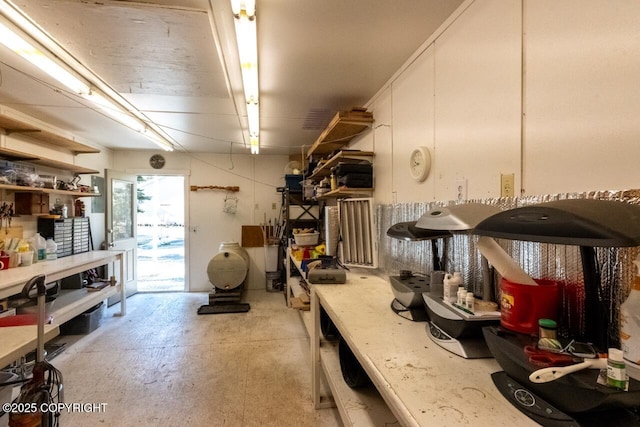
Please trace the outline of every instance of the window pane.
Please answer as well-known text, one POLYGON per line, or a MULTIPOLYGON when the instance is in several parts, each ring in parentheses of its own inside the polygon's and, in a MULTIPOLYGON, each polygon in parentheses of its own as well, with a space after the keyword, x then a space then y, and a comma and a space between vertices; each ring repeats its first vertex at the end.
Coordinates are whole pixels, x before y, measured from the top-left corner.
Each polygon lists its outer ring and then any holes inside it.
POLYGON ((113 209, 112 220, 113 240, 116 241, 131 238, 133 238, 133 210, 134 204, 133 183, 114 179, 112 182, 112 203, 113 209))

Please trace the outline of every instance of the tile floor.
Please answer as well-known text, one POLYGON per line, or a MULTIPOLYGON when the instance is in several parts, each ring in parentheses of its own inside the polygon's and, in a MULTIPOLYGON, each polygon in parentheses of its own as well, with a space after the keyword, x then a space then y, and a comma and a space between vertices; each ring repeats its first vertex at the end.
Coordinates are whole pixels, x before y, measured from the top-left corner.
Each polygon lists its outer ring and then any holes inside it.
POLYGON ((245 298, 251 305, 250 312, 238 314, 197 315, 196 309, 207 302, 207 293, 173 293, 137 294, 127 300, 127 316, 113 317, 120 305, 108 309, 100 327, 89 335, 59 337, 58 342, 68 342, 68 348, 51 363, 64 374, 64 397, 66 402, 106 403, 106 411, 99 413, 63 413, 61 421, 62 426, 305 426, 341 426, 336 409, 314 410, 311 400, 311 375, 309 346, 306 332, 297 312, 285 307, 283 294, 256 290, 246 292, 245 298))

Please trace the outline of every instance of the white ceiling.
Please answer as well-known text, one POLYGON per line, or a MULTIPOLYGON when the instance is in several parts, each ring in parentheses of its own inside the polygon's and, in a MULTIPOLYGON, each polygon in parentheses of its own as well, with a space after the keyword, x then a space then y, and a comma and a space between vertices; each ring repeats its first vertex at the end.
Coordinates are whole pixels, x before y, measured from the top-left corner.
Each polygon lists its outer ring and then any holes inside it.
MULTIPOLYGON (((96 73, 172 137, 178 144, 176 149, 191 152, 249 152, 246 128, 246 117, 229 0, 143 0, 136 2, 121 0, 12 0, 18 6, 81 62, 96 73)), ((393 74, 460 4, 463 0, 257 0, 260 101, 261 111, 261 154, 298 153, 302 145, 311 145, 335 112, 364 104, 391 78, 393 74)), ((154 145, 143 137, 96 112, 84 101, 55 89, 56 83, 12 52, 0 46, 0 103, 64 129, 86 140, 114 148, 155 149, 154 145)))

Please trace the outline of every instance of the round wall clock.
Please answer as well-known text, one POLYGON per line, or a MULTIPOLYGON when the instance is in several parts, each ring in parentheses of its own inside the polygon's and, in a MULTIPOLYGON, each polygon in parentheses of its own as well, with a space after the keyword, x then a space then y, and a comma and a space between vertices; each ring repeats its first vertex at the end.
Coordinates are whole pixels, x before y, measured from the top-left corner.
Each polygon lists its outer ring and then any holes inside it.
POLYGON ((430 153, 427 147, 421 146, 412 151, 409 161, 409 171, 412 178, 417 181, 420 182, 424 181, 427 177, 429 173, 431 165, 431 158, 430 153))
POLYGON ((163 168, 165 164, 165 160, 163 156, 158 154, 152 155, 149 161, 150 165, 155 169, 159 169, 163 168))

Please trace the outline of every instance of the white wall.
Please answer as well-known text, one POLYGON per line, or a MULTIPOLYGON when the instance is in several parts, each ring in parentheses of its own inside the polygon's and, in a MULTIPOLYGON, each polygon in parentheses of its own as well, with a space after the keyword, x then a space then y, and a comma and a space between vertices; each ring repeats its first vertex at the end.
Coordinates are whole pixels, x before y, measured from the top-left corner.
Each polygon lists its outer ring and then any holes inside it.
POLYGON ((435 35, 426 42, 368 104, 374 115, 374 129, 352 145, 363 149, 369 139, 375 140, 376 201, 382 203, 456 199, 458 180, 467 182, 467 198, 500 197, 500 174, 515 174, 515 188, 528 195, 578 191, 637 188, 640 128, 635 116, 640 109, 639 87, 640 81, 640 4, 631 0, 617 1, 614 6, 602 0, 532 1, 475 0, 466 2, 435 35), (430 147, 432 156, 432 171, 425 182, 413 182, 408 173, 408 160, 411 150, 422 145, 430 147), (391 128, 391 138, 380 131, 383 124, 391 128))
MULTIPOLYGON (((223 212, 226 191, 216 190, 188 191, 187 198, 188 213, 186 226, 189 231, 186 242, 187 249, 189 291, 209 291, 213 288, 209 283, 206 273, 207 263, 217 252, 221 242, 230 241, 241 242, 241 225, 257 225, 264 221, 264 217, 275 219, 279 216, 282 195, 276 191, 276 187, 284 185, 284 167, 288 161, 288 156, 209 154, 202 153, 190 154, 172 152, 163 154, 166 160, 165 166, 159 173, 178 173, 186 175, 188 187, 192 185, 239 186, 241 191, 233 193, 238 199, 237 214, 231 214, 223 212)), ((148 159, 155 152, 118 150, 114 154, 114 163, 118 170, 151 174, 158 172, 148 167, 148 159)), ((251 260, 248 289, 265 289, 264 248, 247 248, 251 260)))

